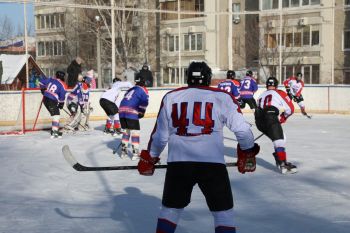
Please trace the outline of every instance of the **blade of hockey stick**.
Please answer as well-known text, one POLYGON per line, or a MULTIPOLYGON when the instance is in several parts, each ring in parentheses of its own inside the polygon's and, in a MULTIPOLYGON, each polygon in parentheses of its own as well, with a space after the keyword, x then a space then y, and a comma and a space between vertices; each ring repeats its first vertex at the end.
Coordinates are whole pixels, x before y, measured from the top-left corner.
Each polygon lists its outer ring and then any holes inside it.
MULTIPOLYGON (((133 170, 137 169, 137 166, 136 165, 132 166, 115 166, 95 167, 91 167, 85 166, 79 163, 74 157, 68 145, 66 145, 62 147, 62 152, 65 159, 75 170, 80 171, 99 171, 118 170, 133 170)), ((155 165, 155 168, 159 169, 166 168, 167 168, 167 165, 155 165)), ((226 166, 237 166, 237 163, 233 162, 231 163, 226 163, 226 166)))

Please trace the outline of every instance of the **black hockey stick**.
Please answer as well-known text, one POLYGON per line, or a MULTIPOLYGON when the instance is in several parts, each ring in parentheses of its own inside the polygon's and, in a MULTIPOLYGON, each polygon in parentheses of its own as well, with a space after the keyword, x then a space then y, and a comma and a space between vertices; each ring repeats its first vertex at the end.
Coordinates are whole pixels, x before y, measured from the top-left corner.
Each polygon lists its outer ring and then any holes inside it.
MULTIPOLYGON (((255 141, 262 137, 264 134, 263 132, 262 134, 258 136, 253 140, 255 141)), ((239 142, 235 139, 229 139, 237 142, 239 142)))
MULTIPOLYGON (((80 171, 99 171, 118 170, 133 170, 137 169, 137 166, 113 166, 97 167, 93 167, 85 166, 79 163, 74 157, 71 151, 70 150, 68 145, 64 145, 62 149, 62 152, 65 159, 75 170, 80 171)), ((236 162, 232 162, 230 163, 226 163, 226 166, 230 167, 233 166, 237 166, 237 164, 236 162)), ((159 169, 163 168, 167 168, 167 165, 155 165, 155 168, 159 169)))

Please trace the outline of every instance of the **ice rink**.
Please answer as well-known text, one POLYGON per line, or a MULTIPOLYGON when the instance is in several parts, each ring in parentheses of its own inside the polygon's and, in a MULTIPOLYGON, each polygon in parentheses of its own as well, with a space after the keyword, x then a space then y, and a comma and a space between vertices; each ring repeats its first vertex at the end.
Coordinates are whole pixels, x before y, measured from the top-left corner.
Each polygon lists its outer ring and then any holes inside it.
MULTIPOLYGON (((104 122, 92 122, 93 131, 64 135, 62 139, 50 139, 48 132, 41 131, 19 136, 0 136, 0 233, 150 233, 154 232, 161 201, 165 169, 158 169, 152 177, 140 176, 136 170, 95 172, 80 172, 73 170, 63 158, 61 151, 63 145, 68 144, 77 160, 84 165, 99 166, 136 165, 137 161, 123 160, 112 154, 112 149, 119 144, 121 136, 115 138, 102 132, 104 122)), ((273 148, 271 141, 264 136, 257 140, 261 147, 261 151, 257 159, 257 169, 255 173, 241 175, 235 167, 228 167, 235 201, 235 220, 239 233, 350 233, 350 115, 314 115, 311 120, 296 112, 283 127, 287 138, 287 150, 288 160, 296 164, 299 170, 298 174, 282 175, 276 171, 272 154, 273 148)), ((190 205, 185 209, 178 226, 176 233, 206 233, 214 232, 213 219, 197 186, 193 193, 190 205)), ((225 129, 225 154, 227 162, 235 161, 236 140, 233 133, 225 129)), ((154 125, 155 118, 141 119, 141 148, 145 148, 154 125)), ((243 114, 251 124, 255 137, 261 134, 254 125, 253 114, 243 114)), ((162 154, 163 165, 165 163, 167 151, 162 154)))

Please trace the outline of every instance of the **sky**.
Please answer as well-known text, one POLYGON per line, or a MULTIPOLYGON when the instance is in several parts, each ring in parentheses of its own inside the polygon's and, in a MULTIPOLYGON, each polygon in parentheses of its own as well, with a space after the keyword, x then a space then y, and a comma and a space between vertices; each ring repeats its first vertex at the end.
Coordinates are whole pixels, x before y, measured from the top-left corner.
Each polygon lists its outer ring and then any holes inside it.
MULTIPOLYGON (((103 166, 136 165, 137 161, 122 159, 111 152, 121 142, 121 136, 103 135, 104 121, 90 122, 94 130, 72 134, 64 134, 62 139, 50 139, 49 132, 41 131, 29 133, 19 136, 0 136, 0 233, 7 233, 141 233, 154 233, 161 202, 165 173, 165 169, 157 169, 152 177, 140 176, 136 170, 93 172, 77 172, 64 159, 61 152, 64 145, 69 145, 73 154, 80 163, 87 166, 103 166)), ((257 157, 257 170, 253 173, 240 174, 235 167, 227 167, 234 196, 234 220, 240 233, 348 233, 350 228, 350 164, 349 149, 350 115, 324 114, 314 114, 311 120, 296 112, 283 126, 287 141, 287 159, 298 166, 298 173, 287 175, 278 174, 274 164, 272 143, 265 135, 256 141, 262 147, 257 157)), ((214 233, 213 218, 198 187, 194 187, 191 202, 182 215, 175 233, 214 233)), ((226 163, 236 161, 236 140, 234 134, 225 128, 224 132, 225 154, 226 163)), ((143 118, 140 122, 141 126, 140 143, 142 149, 146 147, 156 118, 143 118)), ((255 137, 261 134, 254 125, 253 113, 244 114, 248 122, 253 124, 252 129, 255 137)), ((161 163, 166 165, 167 147, 161 155, 161 163)))
MULTIPOLYGON (((15 28, 15 32, 17 32, 17 28, 19 24, 21 24, 23 29, 24 21, 24 13, 23 4, 15 3, 0 3, 0 21, 2 17, 6 16, 10 18, 12 23, 15 28)), ((27 4, 27 16, 28 22, 27 20, 28 25, 32 25, 32 26, 34 30, 34 9, 33 4, 27 4)))

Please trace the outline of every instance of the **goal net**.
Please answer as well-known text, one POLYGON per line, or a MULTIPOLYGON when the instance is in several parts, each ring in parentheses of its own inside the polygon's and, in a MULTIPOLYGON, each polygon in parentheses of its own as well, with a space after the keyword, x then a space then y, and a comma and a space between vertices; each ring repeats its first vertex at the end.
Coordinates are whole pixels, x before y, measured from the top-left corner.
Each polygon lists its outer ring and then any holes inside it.
POLYGON ((5 107, 14 110, 8 111, 4 110, 4 114, 8 114, 6 126, 2 127, 1 126, 0 135, 7 134, 24 134, 28 132, 40 130, 51 129, 51 117, 49 113, 42 102, 43 98, 39 88, 23 88, 20 95, 16 94, 17 98, 13 98, 14 100, 10 105, 5 107))

